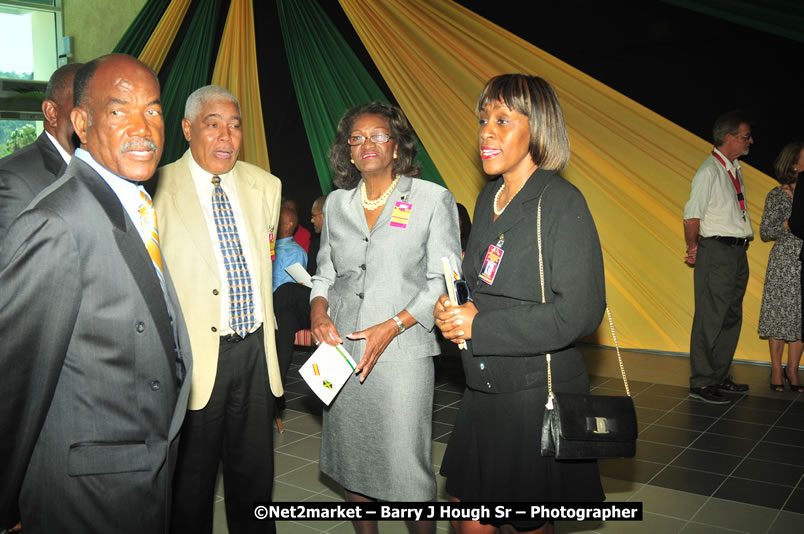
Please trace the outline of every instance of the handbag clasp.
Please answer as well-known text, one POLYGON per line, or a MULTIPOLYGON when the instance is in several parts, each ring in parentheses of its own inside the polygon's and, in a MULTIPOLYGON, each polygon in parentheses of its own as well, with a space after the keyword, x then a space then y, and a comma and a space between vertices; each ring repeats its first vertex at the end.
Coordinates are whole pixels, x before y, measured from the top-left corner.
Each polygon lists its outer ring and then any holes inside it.
POLYGON ((607 434, 609 433, 606 417, 594 417, 596 429, 592 433, 599 434, 607 434))

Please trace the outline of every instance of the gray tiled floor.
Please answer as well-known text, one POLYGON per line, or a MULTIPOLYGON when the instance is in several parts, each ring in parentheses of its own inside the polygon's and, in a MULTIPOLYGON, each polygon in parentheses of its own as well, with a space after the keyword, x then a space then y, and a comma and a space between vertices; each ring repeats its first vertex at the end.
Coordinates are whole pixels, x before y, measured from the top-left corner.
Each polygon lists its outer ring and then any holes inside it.
MULTIPOLYGON (((624 523, 574 522, 556 524, 556 532, 676 534, 804 533, 804 395, 771 393, 767 385, 768 367, 735 363, 735 380, 751 384, 750 395, 734 395, 730 406, 714 406, 687 399, 688 359, 635 352, 623 352, 640 425, 637 456, 633 459, 601 461, 602 482, 609 501, 643 501, 644 521, 624 523)), ((343 501, 341 488, 318 471, 322 407, 296 375, 288 383, 287 408, 283 413, 285 433, 275 432, 275 472, 274 501, 343 501)), ((433 467, 437 473, 463 391, 461 371, 455 357, 443 356, 438 360, 433 422, 433 467)), ((584 347, 594 393, 607 394, 624 391, 616 364, 616 358, 608 348, 584 347)), ((312 533, 354 534, 354 529, 349 522, 285 522, 276 524, 279 534, 312 533)), ((227 534, 221 484, 215 511, 215 534, 227 534)), ((404 522, 382 522, 381 533, 408 533, 404 522)), ((297 351, 290 376, 307 354, 297 351)), ((445 500, 444 480, 439 476, 439 500, 445 500)), ((438 523, 439 532, 451 532, 447 523, 438 523)))

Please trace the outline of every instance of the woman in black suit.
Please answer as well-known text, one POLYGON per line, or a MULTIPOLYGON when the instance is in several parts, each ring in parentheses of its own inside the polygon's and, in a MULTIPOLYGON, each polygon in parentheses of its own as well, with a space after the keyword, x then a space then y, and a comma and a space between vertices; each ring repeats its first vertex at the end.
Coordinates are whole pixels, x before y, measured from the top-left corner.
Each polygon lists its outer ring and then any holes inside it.
MULTIPOLYGON (((590 389, 584 359, 573 343, 597 329, 605 309, 605 284, 601 249, 595 225, 581 192, 557 174, 569 161, 569 140, 559 103, 551 86, 541 78, 519 74, 497 76, 488 82, 478 98, 479 149, 485 173, 495 177, 478 196, 463 268, 474 301, 452 307, 444 294, 435 305, 434 317, 445 338, 456 343, 466 339, 469 348, 461 353, 467 383, 458 417, 442 464, 441 474, 447 477, 446 489, 454 501, 487 502, 602 501, 604 497, 596 461, 566 462, 539 456, 542 418, 547 395, 546 353, 552 353, 552 378, 554 391, 586 393, 590 389), (536 226, 537 208, 540 198, 546 303, 542 303, 536 226)), ((523 531, 552 533, 552 525, 538 517, 516 521, 454 522, 453 529, 460 534, 523 531)))

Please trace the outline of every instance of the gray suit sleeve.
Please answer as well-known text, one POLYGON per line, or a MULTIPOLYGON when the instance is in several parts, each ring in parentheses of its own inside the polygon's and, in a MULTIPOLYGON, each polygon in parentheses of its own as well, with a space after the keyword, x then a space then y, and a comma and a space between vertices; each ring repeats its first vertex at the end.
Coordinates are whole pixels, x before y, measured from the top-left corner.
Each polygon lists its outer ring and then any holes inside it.
POLYGON ((320 244, 317 259, 317 270, 315 275, 312 279, 312 287, 310 297, 310 301, 319 296, 329 300, 329 288, 333 285, 336 275, 330 254, 329 231, 329 224, 331 217, 328 208, 330 203, 325 203, 323 208, 324 216, 324 222, 320 236, 320 244))
POLYGON ((12 222, 28 205, 35 196, 24 179, 18 175, 7 170, 0 170, 0 244, 2 244, 7 231, 12 222))
POLYGON ((0 252, 0 331, 11 333, 4 341, 4 348, 0 356, 0 391, 4 391, 4 399, 0 406, 0 435, 10 438, 0 440, 0 471, 4 479, 0 489, 0 524, 12 520, 22 480, 55 390, 79 308, 81 283, 76 267, 80 262, 77 246, 65 223, 51 213, 35 210, 24 213, 12 224, 0 252))
POLYGON ((425 282, 421 289, 408 304, 405 308, 417 321, 429 331, 434 327, 433 309, 438 298, 442 294, 446 293, 446 289, 441 261, 442 257, 454 257, 456 262, 460 260, 461 254, 457 209, 453 194, 447 190, 443 190, 435 202, 431 216, 427 241, 424 245, 426 250, 426 263, 425 282))

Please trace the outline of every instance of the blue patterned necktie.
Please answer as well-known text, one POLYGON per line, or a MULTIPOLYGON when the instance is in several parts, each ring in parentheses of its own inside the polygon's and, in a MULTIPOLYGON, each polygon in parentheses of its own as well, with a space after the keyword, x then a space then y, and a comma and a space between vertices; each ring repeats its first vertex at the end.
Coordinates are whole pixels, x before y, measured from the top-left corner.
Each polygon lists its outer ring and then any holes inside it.
POLYGON ((254 311, 253 289, 250 275, 245 257, 243 253, 233 212, 228 197, 220 185, 221 180, 219 176, 213 176, 211 181, 214 186, 212 194, 212 202, 213 214, 227 278, 228 284, 230 308, 229 316, 231 328, 244 339, 255 323, 254 311))

